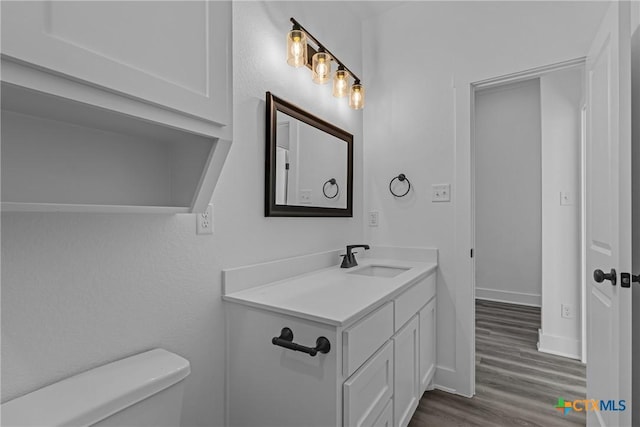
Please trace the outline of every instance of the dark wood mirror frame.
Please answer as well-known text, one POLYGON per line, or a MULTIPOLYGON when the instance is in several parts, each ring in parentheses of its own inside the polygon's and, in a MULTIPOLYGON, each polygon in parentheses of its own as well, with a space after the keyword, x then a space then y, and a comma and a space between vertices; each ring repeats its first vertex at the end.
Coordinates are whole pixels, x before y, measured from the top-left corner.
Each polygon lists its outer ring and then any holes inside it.
POLYGON ((265 216, 288 217, 353 217, 353 135, 268 92, 266 92, 266 139, 265 184, 265 216), (344 141, 347 145, 347 197, 347 208, 339 208, 311 206, 276 205, 276 148, 277 144, 276 133, 277 127, 276 116, 279 111, 344 141))

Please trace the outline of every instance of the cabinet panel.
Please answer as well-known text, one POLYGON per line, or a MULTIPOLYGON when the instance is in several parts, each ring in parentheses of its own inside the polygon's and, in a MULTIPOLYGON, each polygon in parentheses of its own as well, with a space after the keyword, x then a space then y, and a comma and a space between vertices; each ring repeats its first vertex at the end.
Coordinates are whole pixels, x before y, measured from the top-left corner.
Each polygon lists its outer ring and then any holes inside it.
POLYGON ((342 424, 342 411, 337 396, 340 385, 337 374, 340 368, 339 336, 333 327, 302 319, 263 311, 229 303, 226 310, 228 332, 227 336, 228 344, 227 374, 229 379, 227 388, 228 404, 228 421, 224 426, 241 427, 272 426, 285 427, 324 427, 342 424), (270 338, 278 335, 283 327, 289 327, 294 333, 294 342, 312 347, 319 336, 325 336, 331 342, 331 350, 326 354, 317 354, 314 358, 305 353, 273 345, 270 338))
POLYGON ((231 8, 229 2, 194 1, 190 2, 172 1, 124 2, 115 1, 75 2, 36 1, 32 2, 2 2, 2 53, 6 57, 53 71, 118 93, 224 125, 230 123, 231 80, 230 75, 231 8))
POLYGON ((344 415, 344 427, 361 427, 372 426, 383 410, 393 393, 394 377, 393 362, 394 354, 392 342, 388 342, 385 346, 364 365, 349 379, 343 385, 344 415))
POLYGON ((393 404, 392 400, 387 403, 381 415, 375 421, 371 427, 393 427, 393 404))
POLYGON ((435 295, 436 289, 436 274, 434 273, 420 281, 398 297, 395 301, 395 330, 397 331, 413 316, 435 295))
POLYGON ((418 315, 415 315, 406 326, 399 331, 393 338, 394 346, 394 427, 406 427, 418 405, 419 397, 419 382, 420 378, 419 367, 419 333, 418 335, 419 324, 418 315))
POLYGON ((393 333, 393 303, 390 302, 358 322, 353 326, 343 332, 343 359, 344 357, 343 372, 346 378, 354 372, 379 348, 390 338, 393 333))
POLYGON ((436 359, 436 301, 434 297, 419 313, 420 349, 420 395, 426 390, 435 373, 436 359))

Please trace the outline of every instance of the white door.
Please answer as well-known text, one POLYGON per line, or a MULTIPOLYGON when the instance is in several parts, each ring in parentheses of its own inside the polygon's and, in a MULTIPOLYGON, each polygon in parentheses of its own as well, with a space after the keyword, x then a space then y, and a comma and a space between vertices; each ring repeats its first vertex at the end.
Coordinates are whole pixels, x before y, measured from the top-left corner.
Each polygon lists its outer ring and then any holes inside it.
POLYGON ((629 3, 612 2, 591 47, 587 60, 587 105, 586 191, 587 313, 587 398, 605 401, 605 410, 587 412, 587 425, 592 426, 631 426, 631 290, 620 286, 620 272, 630 272, 631 264, 631 143, 629 17, 629 3))

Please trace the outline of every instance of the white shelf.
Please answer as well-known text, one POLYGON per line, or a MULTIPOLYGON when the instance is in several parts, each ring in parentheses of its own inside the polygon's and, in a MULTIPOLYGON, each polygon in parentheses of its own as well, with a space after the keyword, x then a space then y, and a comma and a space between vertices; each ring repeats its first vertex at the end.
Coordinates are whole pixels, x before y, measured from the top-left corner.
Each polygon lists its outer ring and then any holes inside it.
POLYGON ((160 214, 168 214, 191 213, 190 209, 185 207, 157 206, 129 206, 107 205, 91 205, 69 204, 39 203, 30 203, 2 202, 2 211, 7 212, 64 212, 69 213, 73 212, 96 213, 137 213, 160 214))
POLYGON ((209 202, 231 143, 218 137, 176 127, 20 86, 2 82, 2 209, 6 211, 37 212, 106 212, 175 213, 203 211, 209 202))

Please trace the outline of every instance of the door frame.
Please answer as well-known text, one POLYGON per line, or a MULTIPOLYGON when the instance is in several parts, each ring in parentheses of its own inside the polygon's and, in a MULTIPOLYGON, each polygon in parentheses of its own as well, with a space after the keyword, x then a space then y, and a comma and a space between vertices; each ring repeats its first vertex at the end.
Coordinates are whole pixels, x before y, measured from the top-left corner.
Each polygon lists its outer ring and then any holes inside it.
MULTIPOLYGON (((538 78, 550 73, 573 68, 584 67, 586 63, 586 56, 569 60, 505 75, 499 76, 470 83, 470 103, 469 107, 470 115, 470 134, 468 150, 469 156, 468 183, 469 187, 469 205, 468 214, 470 231, 469 240, 470 244, 469 248, 476 248, 476 184, 475 180, 476 174, 476 146, 475 123, 475 111, 476 91, 509 84, 513 84, 531 79, 538 78)), ((471 303, 471 324, 468 344, 471 351, 470 366, 470 385, 471 395, 475 395, 475 344, 476 340, 475 333, 476 270, 476 259, 475 254, 471 259, 470 295, 472 296, 471 303)), ((464 175, 465 170, 458 168, 457 179, 464 175)), ((583 228, 581 223, 581 246, 583 246, 584 238, 582 234, 583 228)), ((580 164, 581 170, 585 168, 581 158, 580 164)), ((581 309, 581 313, 585 313, 584 303, 581 309)), ((463 183, 467 179, 463 177, 459 183, 463 183)), ((456 148, 459 150, 465 146, 456 148)), ((580 184, 582 192, 582 181, 580 184)))

